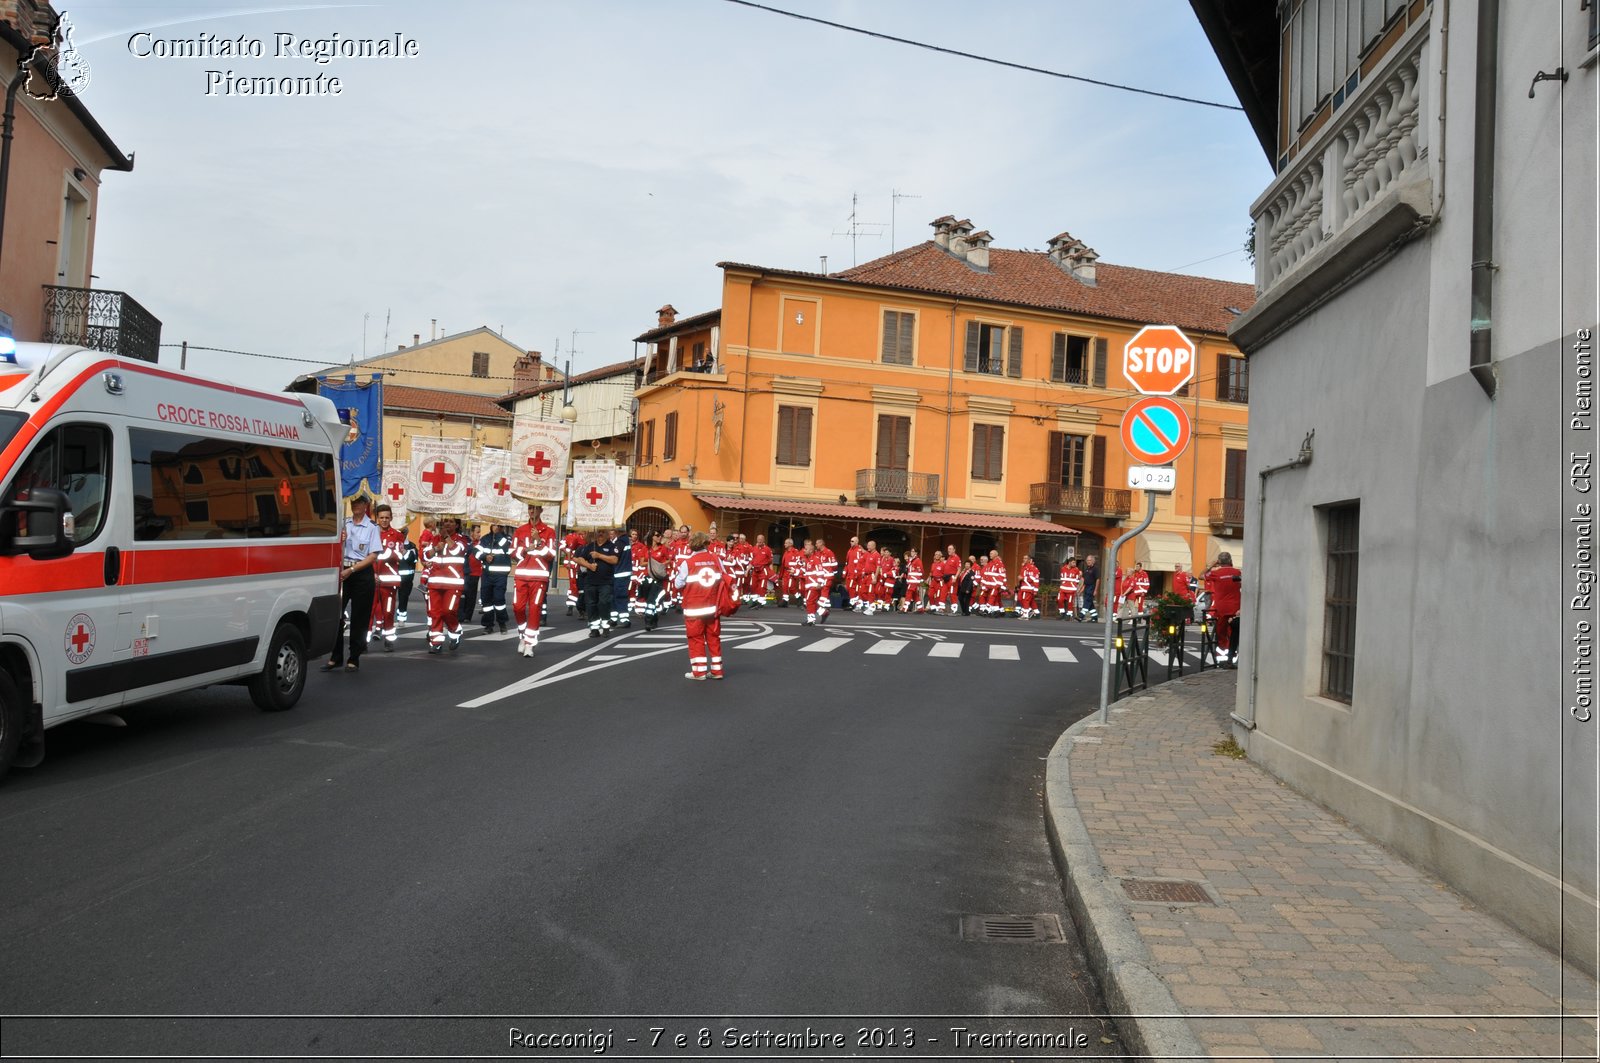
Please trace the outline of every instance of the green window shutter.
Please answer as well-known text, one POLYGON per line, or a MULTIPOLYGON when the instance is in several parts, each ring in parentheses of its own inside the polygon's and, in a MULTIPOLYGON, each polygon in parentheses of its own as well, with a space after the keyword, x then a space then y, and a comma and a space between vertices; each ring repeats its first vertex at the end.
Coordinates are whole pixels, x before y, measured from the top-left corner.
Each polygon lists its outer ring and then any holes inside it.
POLYGON ((1094 386, 1102 388, 1106 387, 1108 354, 1106 338, 1095 338, 1094 345, 1094 386))
POLYGON ((1053 338, 1051 369, 1050 379, 1055 382, 1066 382, 1066 335, 1058 332, 1053 338))
POLYGON ((1021 378, 1023 370, 1023 329, 1019 326, 1012 326, 1009 330, 1009 345, 1006 375, 1016 378, 1021 378))
POLYGON ((979 365, 980 327, 977 322, 968 322, 966 326, 965 371, 970 372, 977 372, 979 365))

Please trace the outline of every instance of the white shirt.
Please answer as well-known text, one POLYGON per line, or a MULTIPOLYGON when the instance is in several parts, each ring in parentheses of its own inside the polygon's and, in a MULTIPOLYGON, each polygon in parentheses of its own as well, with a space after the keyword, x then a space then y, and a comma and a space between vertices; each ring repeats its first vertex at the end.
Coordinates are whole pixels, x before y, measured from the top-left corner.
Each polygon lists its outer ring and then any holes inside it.
POLYGON ((344 567, 351 567, 365 560, 369 556, 379 552, 381 540, 381 531, 375 523, 368 518, 360 522, 347 519, 344 532, 343 559, 344 567))

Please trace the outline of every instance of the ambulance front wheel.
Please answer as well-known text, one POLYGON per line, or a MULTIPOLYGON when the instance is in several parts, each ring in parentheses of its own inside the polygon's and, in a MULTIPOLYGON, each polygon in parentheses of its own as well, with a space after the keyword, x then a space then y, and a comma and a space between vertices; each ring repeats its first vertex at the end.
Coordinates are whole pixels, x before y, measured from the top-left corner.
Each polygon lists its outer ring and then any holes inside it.
POLYGON ((250 683, 249 690, 253 701, 262 709, 268 711, 284 711, 294 706, 301 696, 306 678, 306 641, 299 628, 285 622, 277 628, 269 645, 263 670, 250 683))
POLYGON ((7 673, 0 671, 0 778, 4 777, 7 770, 13 763, 21 743, 23 731, 26 724, 26 707, 15 685, 7 673))

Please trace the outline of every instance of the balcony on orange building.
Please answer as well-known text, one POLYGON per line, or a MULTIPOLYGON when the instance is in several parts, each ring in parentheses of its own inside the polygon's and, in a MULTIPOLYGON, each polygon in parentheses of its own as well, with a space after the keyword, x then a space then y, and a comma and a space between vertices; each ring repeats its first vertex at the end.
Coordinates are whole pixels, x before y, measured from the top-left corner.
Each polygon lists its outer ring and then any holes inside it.
POLYGON ((1213 534, 1225 536, 1237 536, 1242 533, 1244 518, 1244 498, 1223 497, 1211 499, 1209 505, 1209 523, 1213 534))
POLYGON ((1115 519, 1127 518, 1131 512, 1131 490, 1091 486, 1070 486, 1047 482, 1032 484, 1030 488, 1030 512, 1036 516, 1070 516, 1115 519))
POLYGON ((914 472, 901 469, 881 468, 865 468, 856 471, 856 499, 863 503, 892 502, 931 505, 939 499, 940 475, 914 472))

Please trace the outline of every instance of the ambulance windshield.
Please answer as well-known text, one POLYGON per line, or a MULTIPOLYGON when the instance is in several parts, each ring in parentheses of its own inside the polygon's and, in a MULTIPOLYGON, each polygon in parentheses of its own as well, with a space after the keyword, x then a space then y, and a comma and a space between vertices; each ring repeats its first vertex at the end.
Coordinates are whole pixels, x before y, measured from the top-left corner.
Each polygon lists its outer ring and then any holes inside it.
POLYGON ((11 411, 0 411, 0 451, 3 451, 17 431, 26 421, 26 416, 22 413, 11 411))

